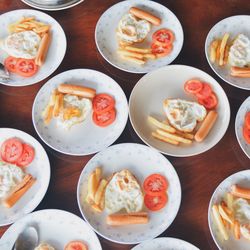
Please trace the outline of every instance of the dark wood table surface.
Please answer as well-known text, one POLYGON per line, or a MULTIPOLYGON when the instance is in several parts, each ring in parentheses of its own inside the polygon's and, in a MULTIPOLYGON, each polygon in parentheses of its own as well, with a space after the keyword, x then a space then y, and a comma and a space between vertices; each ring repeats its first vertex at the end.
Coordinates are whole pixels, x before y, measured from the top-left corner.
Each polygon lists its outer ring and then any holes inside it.
MULTIPOLYGON (((241 104, 250 93, 233 87, 219 79, 209 66, 205 58, 204 47, 206 35, 215 23, 229 16, 244 14, 250 14, 250 4, 248 0, 165 0, 157 1, 167 7, 177 15, 183 27, 184 33, 184 45, 182 51, 173 63, 193 66, 205 71, 216 79, 224 89, 229 99, 231 110, 231 118, 229 127, 224 137, 214 148, 200 155, 186 158, 167 157, 175 168, 179 176, 182 188, 182 200, 180 209, 176 218, 172 224, 161 236, 176 237, 187 241, 202 249, 216 249, 208 228, 207 213, 210 198, 214 190, 221 181, 228 176, 249 167, 249 160, 242 151, 236 139, 234 127, 236 112, 241 104)), ((66 33, 68 45, 65 57, 59 68, 49 77, 43 81, 31 86, 19 88, 0 86, 0 127, 9 127, 22 130, 34 136, 44 147, 48 154, 51 165, 51 179, 49 188, 44 198, 36 210, 53 208, 66 210, 80 216, 76 196, 76 189, 79 176, 86 163, 93 156, 77 157, 64 155, 56 152, 43 143, 36 133, 32 123, 31 110, 34 99, 41 86, 50 78, 66 70, 77 68, 88 68, 100 71, 114 78, 121 86, 129 99, 131 91, 136 83, 142 76, 141 74, 132 74, 121 71, 108 64, 97 51, 94 39, 95 24, 103 12, 118 1, 114 0, 85 0, 83 3, 70 9, 56 12, 46 12, 59 22, 66 33)), ((0 0, 0 14, 16 9, 30 8, 19 0, 0 0)), ((129 120, 126 127, 120 138, 114 143, 129 142, 142 143, 133 130, 129 120)), ((130 249, 132 246, 115 244, 99 236, 103 249, 130 249)), ((0 227, 0 236, 4 233, 8 226, 0 227)))

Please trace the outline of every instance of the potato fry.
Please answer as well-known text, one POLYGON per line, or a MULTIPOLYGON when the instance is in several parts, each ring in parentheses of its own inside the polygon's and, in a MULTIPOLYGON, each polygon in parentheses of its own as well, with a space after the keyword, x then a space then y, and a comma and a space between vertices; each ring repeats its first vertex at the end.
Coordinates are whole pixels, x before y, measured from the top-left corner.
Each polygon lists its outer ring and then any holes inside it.
POLYGON ((101 210, 103 210, 105 206, 105 197, 106 196, 102 195, 101 200, 99 206, 101 210))
POLYGON ((149 53, 145 54, 143 54, 143 58, 148 59, 156 59, 157 58, 155 54, 149 53))
POLYGON ((95 200, 95 196, 98 186, 98 184, 96 180, 96 175, 94 170, 90 175, 88 179, 88 194, 90 198, 94 201, 95 200))
POLYGON ((228 63, 229 51, 230 48, 229 45, 226 45, 225 52, 224 51, 223 65, 226 65, 228 63))
POLYGON ((24 17, 18 22, 20 23, 29 22, 35 20, 35 17, 24 17))
POLYGON ((100 183, 95 194, 94 199, 96 205, 99 205, 102 197, 104 194, 105 189, 108 182, 106 181, 108 180, 102 179, 100 182, 100 183))
POLYGON ((156 131, 157 133, 170 139, 173 140, 187 144, 191 144, 192 142, 192 140, 187 139, 180 136, 169 133, 168 132, 161 129, 157 129, 156 131))
POLYGON ((141 65, 145 64, 145 61, 141 59, 136 58, 134 57, 121 55, 122 58, 124 59, 138 64, 141 65))
POLYGON ((225 33, 222 39, 220 46, 220 50, 219 65, 222 66, 223 66, 223 64, 224 54, 227 43, 229 37, 229 33, 225 33))
POLYGON ((226 195, 226 201, 228 209, 231 209, 229 210, 233 211, 233 195, 232 194, 228 192, 226 195))
POLYGON ((51 105, 47 105, 47 106, 44 111, 42 115, 43 116, 45 125, 49 125, 50 122, 53 116, 53 112, 54 108, 53 104, 51 107, 51 105))
POLYGON ((179 142, 168 138, 158 134, 159 133, 152 132, 152 136, 157 139, 162 141, 168 143, 175 145, 179 145, 179 142))
POLYGON ((56 95, 55 98, 55 102, 53 112, 53 116, 56 117, 58 116, 60 112, 63 107, 63 94, 60 93, 56 95))
POLYGON ((134 57, 139 59, 143 59, 143 54, 135 52, 133 52, 125 50, 120 49, 116 52, 118 52, 118 54, 126 56, 129 56, 134 57))
POLYGON ((176 134, 184 138, 192 140, 194 139, 194 135, 190 133, 183 132, 176 130, 175 134, 176 134))
POLYGON ((219 40, 213 40, 211 44, 210 45, 210 61, 213 63, 215 63, 216 59, 216 50, 219 44, 219 40))
POLYGON ((93 205, 94 203, 94 202, 89 195, 89 193, 88 193, 85 200, 88 204, 93 205))
POLYGON ((238 220, 236 220, 234 221, 233 230, 234 236, 236 239, 240 239, 241 234, 240 231, 240 225, 238 220))
POLYGON ((101 178, 101 174, 102 172, 100 167, 98 167, 95 169, 96 179, 97 183, 100 183, 101 178))
POLYGON ((221 40, 218 41, 218 46, 216 50, 216 62, 219 63, 220 55, 220 50, 221 40))
POLYGON ((151 51, 151 48, 139 48, 131 46, 125 46, 125 48, 126 50, 140 53, 145 54, 151 53, 152 49, 151 51))
POLYGON ((229 215, 228 215, 222 206, 223 205, 218 205, 218 210, 222 218, 231 224, 235 223, 234 222, 234 219, 229 215))
POLYGON ((102 209, 96 204, 92 204, 91 207, 97 212, 101 213, 102 211, 102 209))
POLYGON ((153 117, 152 116, 148 116, 148 120, 151 124, 155 125, 158 128, 162 129, 171 133, 175 133, 176 131, 176 129, 170 126, 169 125, 159 121, 153 117))

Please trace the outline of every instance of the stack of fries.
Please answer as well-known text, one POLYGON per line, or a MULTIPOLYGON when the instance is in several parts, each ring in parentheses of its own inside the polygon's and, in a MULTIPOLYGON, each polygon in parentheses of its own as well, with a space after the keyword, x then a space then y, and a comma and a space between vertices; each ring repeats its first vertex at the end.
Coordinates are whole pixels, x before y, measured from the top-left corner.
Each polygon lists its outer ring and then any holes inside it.
POLYGON ((14 33, 19 32, 32 30, 33 31, 39 35, 41 37, 50 30, 50 25, 48 25, 42 22, 38 22, 35 18, 36 17, 24 17, 19 21, 15 23, 9 25, 9 31, 10 33, 14 33))
POLYGON ((157 127, 156 131, 154 132, 152 132, 152 136, 157 139, 174 145, 178 145, 181 143, 187 144, 191 144, 193 139, 194 139, 194 135, 190 133, 186 133, 179 131, 173 127, 168 124, 166 120, 166 122, 161 122, 151 116, 148 116, 148 121, 152 124, 157 127))
POLYGON ((156 59, 156 55, 152 53, 151 48, 139 48, 131 46, 126 46, 122 47, 117 51, 119 55, 121 55, 122 58, 127 60, 141 65, 145 64, 148 59, 156 59))
POLYGON ((104 202, 105 204, 104 196, 105 190, 108 183, 106 179, 101 179, 101 168, 99 167, 97 167, 90 175, 88 178, 88 193, 86 198, 86 202, 96 211, 98 212, 102 212, 104 208, 104 202))

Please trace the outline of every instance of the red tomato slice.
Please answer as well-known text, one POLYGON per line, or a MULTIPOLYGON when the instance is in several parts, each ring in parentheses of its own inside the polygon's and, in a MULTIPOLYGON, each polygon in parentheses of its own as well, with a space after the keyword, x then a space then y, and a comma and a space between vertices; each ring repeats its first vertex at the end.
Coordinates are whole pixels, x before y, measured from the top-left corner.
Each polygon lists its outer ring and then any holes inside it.
POLYGON ((65 246, 64 250, 88 250, 88 249, 87 245, 80 241, 72 241, 70 242, 65 246))
POLYGON ((4 62, 4 65, 9 72, 15 73, 16 71, 16 65, 19 59, 11 56, 10 56, 6 58, 4 62))
POLYGON ((166 191, 168 187, 168 183, 165 177, 159 174, 153 174, 149 176, 144 180, 143 187, 146 193, 152 196, 159 195, 159 193, 166 192, 166 191))
POLYGON ((249 145, 250 143, 250 129, 247 128, 245 124, 244 123, 243 130, 243 136, 245 140, 249 145))
POLYGON ((156 41, 160 43, 162 44, 160 45, 167 45, 172 44, 175 38, 175 37, 172 31, 168 29, 161 29, 154 32, 154 33, 152 37, 154 43, 154 41, 156 41))
POLYGON ((115 101, 113 97, 107 94, 106 94, 102 93, 104 94, 99 94, 94 97, 93 102, 93 108, 94 112, 98 114, 106 112, 114 108, 115 104, 115 101))
POLYGON ((198 102, 202 105, 207 109, 212 109, 216 107, 218 103, 218 101, 216 96, 213 92, 210 96, 204 99, 199 99, 198 97, 198 102))
POLYGON ((209 84, 205 83, 203 83, 203 87, 202 88, 199 92, 194 95, 198 96, 196 97, 200 99, 205 99, 211 95, 212 93, 212 89, 209 84))
POLYGON ((93 112, 92 118, 95 124, 101 127, 105 127, 113 123, 115 119, 116 115, 116 113, 115 109, 112 109, 108 111, 103 113, 98 114, 95 112, 93 112))
POLYGON ((184 90, 188 93, 196 94, 197 93, 201 91, 203 87, 203 83, 202 82, 198 80, 192 80, 194 79, 187 81, 184 85, 184 90))
POLYGON ((148 194, 145 195, 144 200, 145 205, 149 210, 153 211, 157 211, 163 208, 166 204, 168 200, 167 194, 165 193, 161 193, 161 194, 156 196, 152 196, 148 194))
POLYGON ((158 43, 152 43, 151 48, 152 49, 152 53, 157 55, 157 57, 163 57, 167 55, 171 52, 173 47, 172 44, 162 46, 157 44, 158 43))
POLYGON ((250 112, 247 112, 245 116, 245 125, 249 130, 250 128, 250 112))
POLYGON ((17 63, 16 66, 16 73, 24 77, 30 77, 37 73, 38 69, 38 67, 33 59, 24 59, 20 58, 17 63))
POLYGON ((11 163, 15 163, 22 154, 23 150, 23 146, 21 141, 15 138, 12 138, 7 140, 2 144, 1 149, 1 155, 2 159, 6 161, 7 162, 11 163))
POLYGON ((31 163, 33 161, 35 153, 33 148, 29 145, 27 144, 23 144, 23 150, 22 154, 18 160, 16 161, 16 165, 18 165, 20 167, 25 167, 31 163))

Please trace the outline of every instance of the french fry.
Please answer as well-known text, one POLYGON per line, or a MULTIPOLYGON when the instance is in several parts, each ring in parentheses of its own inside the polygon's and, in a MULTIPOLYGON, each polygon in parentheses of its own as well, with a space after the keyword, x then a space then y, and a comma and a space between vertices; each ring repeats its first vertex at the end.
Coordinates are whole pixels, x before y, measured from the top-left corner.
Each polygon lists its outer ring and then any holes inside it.
POLYGON ((226 195, 226 200, 227 206, 229 210, 233 211, 233 195, 232 194, 228 192, 226 195))
POLYGON ((215 63, 216 59, 216 51, 219 44, 219 40, 213 40, 211 44, 210 45, 210 61, 213 63, 215 63))
POLYGON ((151 124, 155 125, 158 128, 162 129, 171 133, 175 133, 176 131, 176 129, 170 126, 169 125, 159 121, 153 117, 152 116, 148 116, 148 120, 151 124))
POLYGON ((235 223, 234 222, 234 219, 229 215, 228 215, 222 206, 223 205, 218 205, 218 210, 222 218, 231 224, 235 223))
POLYGON ((55 98, 55 102, 53 112, 53 116, 56 117, 58 116, 60 112, 63 107, 63 94, 59 93, 60 94, 57 94, 55 98))
POLYGON ((134 57, 121 55, 122 58, 124 59, 138 64, 141 65, 145 64, 145 61, 143 59, 139 59, 134 57))
POLYGON ((143 59, 144 55, 143 57, 143 54, 135 52, 133 52, 125 50, 120 49, 116 52, 119 52, 117 53, 124 56, 128 56, 133 57, 140 59, 143 59))
POLYGON ((193 134, 180 131, 176 130, 175 134, 176 134, 184 138, 192 140, 194 139, 194 135, 193 134))
POLYGON ((220 52, 221 40, 218 40, 218 45, 216 51, 216 62, 219 63, 220 57, 220 52))
POLYGON ((229 33, 225 33, 222 39, 220 46, 220 50, 219 65, 222 66, 223 66, 223 64, 224 54, 227 43, 229 37, 229 33))
POLYGON ((151 48, 139 48, 131 46, 125 46, 125 48, 126 50, 140 53, 145 54, 151 53, 152 49, 151 51, 151 48))
POLYGON ((226 230, 221 217, 218 210, 218 206, 217 205, 213 205, 212 208, 212 210, 214 221, 218 228, 224 240, 228 240, 229 238, 228 234, 226 230))
POLYGON ((91 207, 97 212, 101 213, 102 211, 102 209, 96 204, 92 204, 91 207))
POLYGON ((101 179, 101 174, 102 172, 100 167, 98 167, 95 169, 96 179, 97 183, 99 184, 99 183, 101 179))
POLYGON ((105 198, 104 197, 106 196, 102 195, 101 200, 99 206, 101 210, 103 210, 105 206, 105 198))
POLYGON ((240 239, 241 234, 240 231, 240 225, 238 220, 236 220, 234 221, 233 230, 234 236, 236 239, 240 239))
POLYGON ((156 132, 160 135, 167 137, 169 139, 180 142, 187 144, 191 144, 192 142, 192 140, 187 139, 180 136, 169 133, 168 132, 161 129, 157 129, 156 132))
POLYGON ((223 65, 226 65, 228 63, 229 51, 230 48, 229 45, 226 45, 225 52, 224 51, 223 65))
POLYGON ((49 125, 50 122, 53 116, 53 114, 54 106, 52 106, 48 105, 45 109, 42 115, 43 115, 45 125, 49 125))
POLYGON ((86 199, 85 199, 88 204, 93 205, 94 203, 93 199, 90 199, 92 198, 88 195, 90 194, 87 194, 86 199))
POLYGON ((156 59, 157 58, 155 54, 149 53, 147 54, 143 54, 143 58, 148 59, 156 59))
POLYGON ((102 179, 99 185, 95 194, 94 199, 96 205, 99 205, 102 197, 104 194, 105 189, 108 182, 106 181, 108 180, 102 179))
POLYGON ((88 194, 90 198, 94 201, 95 200, 95 196, 98 186, 98 184, 96 180, 96 175, 94 170, 90 175, 88 179, 88 194))
POLYGON ((168 143, 175 145, 179 145, 179 142, 168 138, 158 134, 159 133, 152 132, 152 136, 157 139, 162 141, 168 143))

